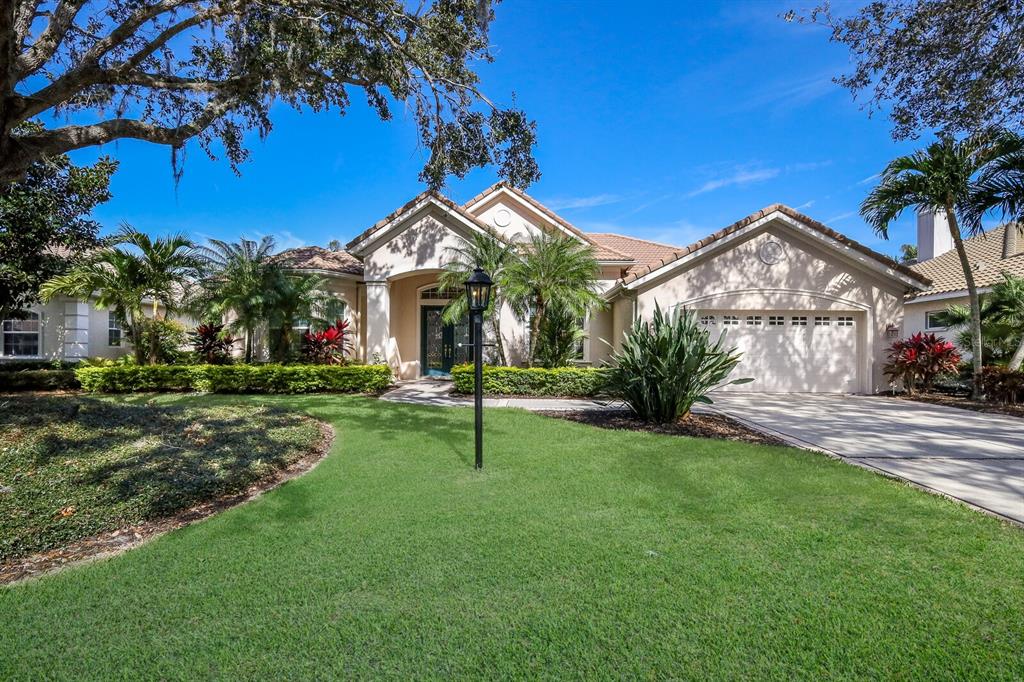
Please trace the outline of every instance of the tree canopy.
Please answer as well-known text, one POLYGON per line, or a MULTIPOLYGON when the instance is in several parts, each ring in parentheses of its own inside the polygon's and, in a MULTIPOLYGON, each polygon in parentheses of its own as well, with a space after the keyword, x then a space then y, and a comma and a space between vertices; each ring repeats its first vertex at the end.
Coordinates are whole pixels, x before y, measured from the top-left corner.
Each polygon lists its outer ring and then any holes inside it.
POLYGON ((20 179, 35 162, 74 150, 129 137, 168 146, 175 155, 193 137, 211 157, 222 154, 235 170, 248 156, 244 138, 250 130, 264 137, 271 129, 271 106, 278 101, 298 109, 347 111, 357 90, 383 121, 391 118, 396 104, 406 108, 417 126, 420 142, 430 153, 420 179, 438 188, 449 174, 460 177, 477 167, 496 163, 500 176, 521 187, 540 176, 532 154, 536 128, 520 109, 498 107, 479 90, 478 64, 491 61, 487 32, 494 15, 489 0, 424 0, 418 4, 395 0, 108 0, 100 4, 79 0, 11 0, 0 4, 0 184, 20 179), (68 125, 26 131, 19 125, 38 117, 63 116, 68 125))
POLYGON ((1018 129, 1024 125, 1024 0, 875 0, 846 16, 837 16, 827 1, 804 17, 791 10, 784 16, 788 20, 823 24, 831 30, 830 41, 849 47, 854 70, 834 80, 857 96, 866 94, 865 105, 872 113, 890 107, 894 139, 911 139, 933 129, 949 134, 976 133, 995 127, 1018 129))

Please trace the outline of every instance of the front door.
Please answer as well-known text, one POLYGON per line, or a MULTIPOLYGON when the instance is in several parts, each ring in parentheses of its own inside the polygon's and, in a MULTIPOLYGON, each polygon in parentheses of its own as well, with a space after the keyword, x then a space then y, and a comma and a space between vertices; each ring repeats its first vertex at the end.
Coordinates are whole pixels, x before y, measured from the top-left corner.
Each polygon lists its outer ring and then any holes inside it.
POLYGON ((421 306, 421 360, 422 374, 429 376, 442 376, 450 374, 451 368, 456 364, 468 361, 469 354, 468 339, 469 324, 467 319, 456 325, 445 324, 442 319, 443 306, 421 306))

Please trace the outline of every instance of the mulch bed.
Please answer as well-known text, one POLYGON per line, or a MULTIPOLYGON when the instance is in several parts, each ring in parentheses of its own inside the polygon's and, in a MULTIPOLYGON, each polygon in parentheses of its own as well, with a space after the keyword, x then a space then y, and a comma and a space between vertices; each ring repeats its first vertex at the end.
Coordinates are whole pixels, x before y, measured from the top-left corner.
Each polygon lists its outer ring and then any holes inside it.
POLYGON ((226 495, 197 505, 166 518, 150 521, 83 539, 60 548, 37 553, 0 564, 0 585, 23 580, 59 570, 69 565, 109 557, 136 547, 169 531, 186 526, 248 501, 276 487, 313 469, 328 453, 334 440, 334 429, 328 424, 320 422, 321 438, 309 453, 251 486, 245 492, 226 495))
POLYGON ((668 435, 720 439, 763 445, 788 445, 785 441, 749 428, 724 415, 707 413, 697 414, 693 413, 673 424, 651 424, 638 419, 625 411, 544 411, 545 415, 607 429, 641 431, 668 435))
POLYGON ((994 402, 974 400, 966 396, 957 396, 941 393, 920 393, 909 396, 902 394, 886 394, 887 396, 905 400, 965 409, 979 412, 1005 415, 1024 418, 1024 405, 1020 404, 1014 405, 1005 405, 994 402))

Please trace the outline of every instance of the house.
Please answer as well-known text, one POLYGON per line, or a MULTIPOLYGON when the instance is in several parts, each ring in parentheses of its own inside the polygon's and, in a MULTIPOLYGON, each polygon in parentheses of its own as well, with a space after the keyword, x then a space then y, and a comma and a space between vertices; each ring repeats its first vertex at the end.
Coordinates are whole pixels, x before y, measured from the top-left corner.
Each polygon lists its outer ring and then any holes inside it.
MULTIPOLYGON (((752 383, 730 387, 736 390, 790 392, 874 392, 888 387, 882 369, 888 344, 909 329, 904 322, 905 298, 915 302, 932 286, 928 272, 897 263, 785 205, 767 207, 687 247, 678 247, 616 234, 584 232, 524 192, 500 182, 461 205, 435 192, 421 193, 351 240, 342 251, 310 247, 286 250, 278 256, 290 269, 322 275, 357 332, 357 356, 366 361, 386 361, 403 380, 443 373, 468 358, 467 325, 445 325, 440 317, 448 295, 438 287, 438 277, 451 249, 475 233, 488 233, 513 242, 539 230, 554 231, 592 247, 600 267, 600 287, 607 305, 582 322, 587 333, 580 359, 584 364, 599 365, 608 359, 636 318, 647 318, 657 304, 664 308, 684 306, 698 311, 701 323, 716 335, 722 332, 745 354, 736 375, 754 378, 752 383)), ((36 309, 37 321, 5 322, 4 353, 74 358, 123 352, 108 314, 78 301, 58 301, 36 309)), ((506 309, 501 311, 503 343, 510 363, 523 363, 528 345, 528 325, 506 309)))
MULTIPOLYGON (((944 216, 923 212, 918 217, 918 250, 919 262, 911 266, 914 271, 932 280, 932 285, 928 290, 915 292, 908 296, 904 307, 905 326, 909 333, 927 332, 941 335, 950 331, 941 324, 940 314, 952 304, 969 305, 964 273, 944 216)), ((1024 278, 1024 233, 1013 224, 1005 224, 963 242, 980 295, 991 291, 992 286, 1002 280, 1003 271, 1024 278)))

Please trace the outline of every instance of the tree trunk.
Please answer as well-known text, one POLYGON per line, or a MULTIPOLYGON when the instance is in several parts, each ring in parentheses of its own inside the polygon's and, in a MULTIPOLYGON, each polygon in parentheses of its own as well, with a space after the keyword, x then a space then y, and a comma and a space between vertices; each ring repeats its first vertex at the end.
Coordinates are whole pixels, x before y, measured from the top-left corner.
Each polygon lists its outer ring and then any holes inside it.
POLYGON ((144 314, 142 320, 137 320, 133 323, 127 322, 129 335, 133 348, 133 353, 136 364, 142 365, 146 363, 146 350, 144 346, 144 314))
POLYGON ((963 242, 953 206, 947 202, 946 209, 947 221, 965 277, 970 305, 972 345, 972 397, 978 400, 981 396, 981 377, 983 365, 980 302, 973 272, 963 242))
POLYGON ((158 304, 156 299, 154 298, 152 306, 152 316, 151 321, 152 329, 149 352, 149 360, 148 364, 153 365, 157 365, 159 358, 159 335, 157 323, 158 317, 158 304))
POLYGON ((1018 371, 1024 363, 1024 333, 1022 333, 1020 343, 1008 362, 1008 369, 1014 371, 1018 371))
POLYGON ((528 364, 529 367, 533 367, 538 346, 540 333, 541 321, 545 312, 545 304, 542 296, 537 296, 535 302, 535 309, 533 317, 530 321, 530 338, 528 364))
POLYGON ((507 362, 501 334, 500 320, 502 304, 495 305, 491 321, 495 339, 495 345, 498 357, 498 362, 500 366, 507 366, 507 362))
POLYGON ((253 351, 253 330, 249 328, 245 328, 245 351, 244 355, 246 364, 251 363, 253 351))

